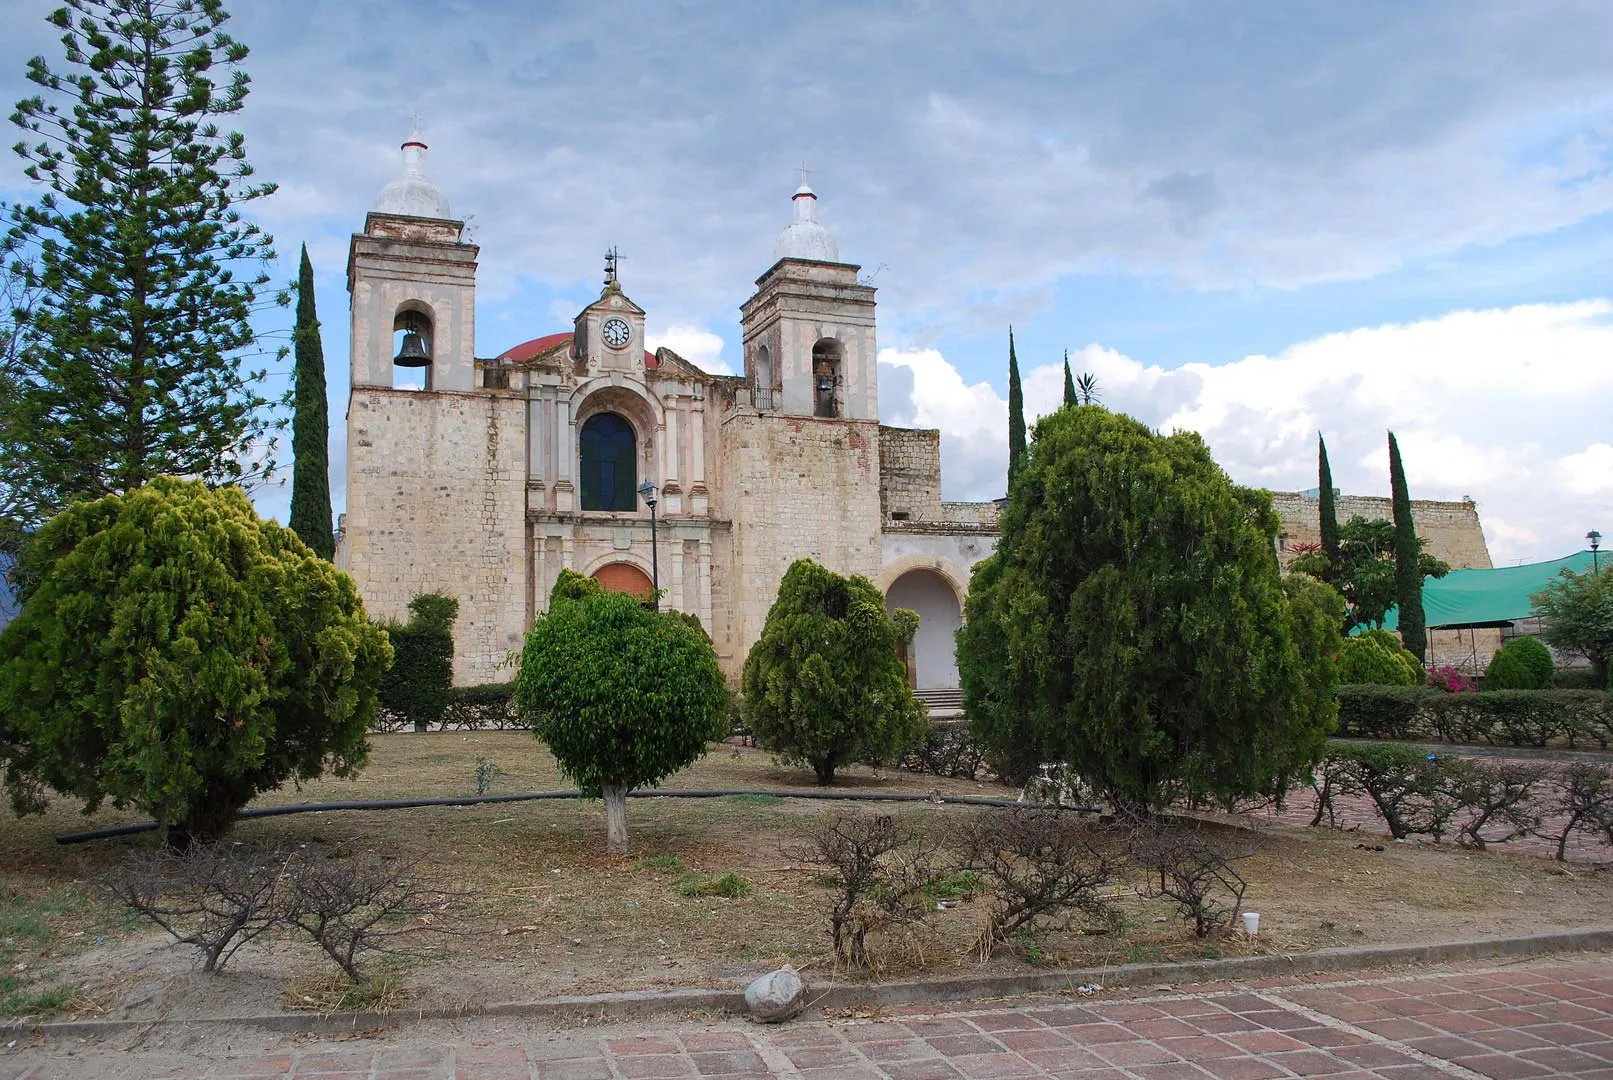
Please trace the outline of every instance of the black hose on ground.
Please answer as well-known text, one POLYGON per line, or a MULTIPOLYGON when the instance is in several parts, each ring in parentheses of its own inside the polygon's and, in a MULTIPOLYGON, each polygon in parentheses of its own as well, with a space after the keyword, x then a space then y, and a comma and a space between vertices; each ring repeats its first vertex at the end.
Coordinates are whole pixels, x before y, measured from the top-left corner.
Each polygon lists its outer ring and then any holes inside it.
MULTIPOLYGON (((685 789, 642 789, 628 792, 628 798, 705 798, 739 796, 756 796, 816 800, 915 802, 994 807, 1011 807, 1028 805, 1014 800, 983 797, 906 793, 884 793, 860 791, 685 789)), ((581 793, 575 790, 515 794, 298 804, 243 809, 236 814, 239 819, 270 817, 304 813, 350 810, 385 810, 441 806, 461 806, 581 798, 581 793)), ((57 844, 65 845, 154 831, 159 827, 155 821, 58 835, 57 844)), ((1099 814, 1102 808, 1095 806, 1061 806, 1053 804, 1029 804, 1044 808, 1099 814)))

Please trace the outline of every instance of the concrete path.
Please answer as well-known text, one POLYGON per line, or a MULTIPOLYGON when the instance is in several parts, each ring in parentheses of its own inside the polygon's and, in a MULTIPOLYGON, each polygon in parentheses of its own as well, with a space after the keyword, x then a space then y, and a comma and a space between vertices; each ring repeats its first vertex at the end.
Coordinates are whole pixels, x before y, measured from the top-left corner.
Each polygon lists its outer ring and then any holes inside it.
POLYGON ((1550 1077, 1613 1080, 1613 956, 1598 956, 1380 973, 1181 988, 1177 991, 1026 999, 936 1011, 933 1006, 862 1018, 832 1018, 768 1028, 737 1021, 657 1024, 652 1030, 574 1028, 555 1032, 508 1020, 425 1025, 343 1038, 153 1029, 141 1037, 95 1042, 56 1040, 0 1051, 0 1080, 246 1080, 765 1080, 1036 1080, 1262 1080, 1303 1077, 1397 1080, 1550 1077))

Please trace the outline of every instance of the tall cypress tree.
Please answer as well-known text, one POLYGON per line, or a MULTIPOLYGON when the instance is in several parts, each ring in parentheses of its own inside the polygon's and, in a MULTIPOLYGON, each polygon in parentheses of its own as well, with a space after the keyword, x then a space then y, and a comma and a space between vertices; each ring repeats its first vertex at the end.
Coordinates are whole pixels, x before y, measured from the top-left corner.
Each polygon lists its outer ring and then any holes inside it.
POLYGON ((40 522, 73 500, 129 491, 164 473, 229 484, 265 475, 274 468, 265 455, 269 420, 257 386, 263 372, 243 372, 242 355, 256 343, 252 322, 273 240, 241 217, 240 204, 272 193, 275 185, 255 183, 241 134, 219 130, 218 119, 240 111, 247 93, 246 49, 221 30, 229 17, 218 0, 70 0, 48 18, 61 34, 66 67, 55 71, 42 56, 28 62, 26 74, 42 93, 19 102, 12 120, 24 133, 17 147, 28 177, 46 190, 37 201, 11 206, 5 246, 38 296, 29 318, 30 346, 11 374, 0 447, 0 471, 17 480, 14 512, 25 525, 40 522))
POLYGON ((1009 419, 1009 449, 1008 484, 1010 491, 1025 457, 1026 445, 1026 431, 1022 390, 1012 330, 1010 326, 1009 335, 1009 376, 1008 397, 1009 419))
POLYGON ((1064 382, 1064 389, 1063 406, 1072 407, 1079 403, 1073 378, 1068 358, 1068 351, 1065 349, 1063 366, 1064 382))
POLYGON ((1398 627, 1405 647, 1421 660, 1425 659, 1427 644, 1425 617, 1422 601, 1422 575, 1420 563, 1420 548, 1413 523, 1409 495, 1400 453, 1394 434, 1390 431, 1388 438, 1393 510, 1396 599, 1398 607, 1398 627))
POLYGON ((1318 446, 1319 527, 1322 549, 1328 561, 1328 581, 1334 580, 1342 564, 1342 555, 1334 489, 1325 442, 1319 432, 1318 446))
POLYGON ((301 252, 294 336, 294 410, 292 442, 294 459, 289 527, 320 557, 332 559, 334 546, 328 471, 328 410, 323 353, 316 310, 311 264, 304 244, 301 252))

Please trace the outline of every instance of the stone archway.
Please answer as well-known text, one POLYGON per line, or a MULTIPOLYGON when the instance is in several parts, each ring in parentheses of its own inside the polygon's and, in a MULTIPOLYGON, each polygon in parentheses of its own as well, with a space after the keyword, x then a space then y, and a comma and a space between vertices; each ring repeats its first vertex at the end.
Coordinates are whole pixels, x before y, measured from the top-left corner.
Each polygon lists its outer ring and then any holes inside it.
POLYGON ((886 592, 887 611, 905 607, 918 613, 920 625, 912 646, 910 669, 916 689, 956 689, 960 684, 955 653, 955 634, 962 625, 962 612, 959 597, 950 582, 937 571, 922 568, 907 571, 893 581, 886 592))
POLYGON ((606 591, 627 593, 637 596, 648 598, 653 590, 651 579, 637 566, 628 562, 612 562, 599 567, 592 575, 606 591))

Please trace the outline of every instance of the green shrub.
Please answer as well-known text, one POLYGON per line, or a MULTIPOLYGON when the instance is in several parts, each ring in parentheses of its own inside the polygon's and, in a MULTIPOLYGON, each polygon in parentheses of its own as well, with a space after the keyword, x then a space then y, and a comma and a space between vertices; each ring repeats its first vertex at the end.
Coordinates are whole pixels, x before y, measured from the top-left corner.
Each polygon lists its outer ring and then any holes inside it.
POLYGON ((965 712, 990 761, 1013 780, 1029 779, 1045 763, 1062 762, 1102 796, 1124 807, 1159 806, 1178 788, 1220 799, 1270 790, 1314 762, 1335 720, 1326 672, 1302 657, 1327 648, 1311 631, 1318 594, 1299 596, 1299 617, 1272 555, 1279 525, 1268 494, 1235 485, 1194 433, 1158 434, 1132 418, 1087 405, 1042 417, 1002 513, 998 550, 974 567, 957 652, 965 712))
POLYGON ((1613 741, 1613 696, 1597 691, 1549 690, 1523 691, 1492 691, 1480 694, 1448 694, 1434 688, 1355 685, 1339 687, 1340 734, 1346 737, 1405 740, 1438 740, 1458 744, 1480 744, 1541 747, 1561 742, 1571 747, 1593 741, 1605 748, 1613 741))
POLYGON ((1556 665, 1549 649, 1535 637, 1524 636, 1512 639, 1494 654, 1485 671, 1484 690, 1532 690, 1550 688, 1556 665))
POLYGON ((917 631, 917 617, 910 612, 887 615, 883 596, 867 578, 841 576, 808 559, 797 559, 786 572, 759 639, 750 650, 743 669, 743 718, 759 744, 787 762, 811 766, 820 784, 832 784, 837 768, 855 762, 882 764, 894 761, 923 737, 926 724, 925 706, 914 698, 898 648, 917 631))
POLYGON ((44 525, 26 556, 39 581, 17 618, 0 635, 0 722, 18 732, 27 753, 9 763, 8 782, 16 789, 37 780, 81 800, 90 811, 106 800, 151 814, 178 844, 221 836, 250 799, 289 780, 308 781, 328 770, 350 777, 367 759, 366 732, 392 651, 384 633, 367 619, 352 580, 316 555, 289 530, 261 520, 239 488, 208 489, 203 483, 161 478, 131 492, 75 505, 44 525))
POLYGON ((442 727, 469 730, 504 730, 524 726, 515 709, 515 685, 512 681, 451 688, 442 720, 442 727))
POLYGON ((750 896, 753 890, 748 880, 734 872, 728 872, 716 877, 710 877, 693 871, 674 880, 674 888, 685 897, 699 897, 716 896, 731 899, 742 899, 750 896))
POLYGON ((1587 666, 1576 668, 1559 668, 1554 671, 1551 684, 1552 689, 1571 690, 1599 690, 1596 672, 1587 666))
POLYGON ((633 788, 655 783, 703 756, 709 742, 725 736, 728 693, 711 644, 675 614, 646 609, 635 596, 582 588, 575 599, 565 598, 558 587, 549 611, 537 619, 528 634, 516 686, 516 707, 521 717, 549 747, 562 769, 588 797, 604 797, 609 850, 627 851, 626 793, 633 788))
POLYGON ((1391 634, 1381 630, 1369 630, 1355 637, 1345 639, 1341 644, 1338 665, 1339 684, 1360 684, 1414 687, 1423 683, 1424 677, 1415 657, 1401 646, 1391 634))
POLYGON ((1427 704, 1438 691, 1428 687, 1357 684, 1343 684, 1338 687, 1339 713, 1338 733, 1346 737, 1402 740, 1430 736, 1421 726, 1427 704))
POLYGON ((407 624, 382 623, 392 645, 394 659, 380 685, 381 708, 421 733, 444 724, 452 689, 454 648, 452 630, 459 606, 457 599, 441 594, 418 594, 408 605, 411 617, 407 624))

